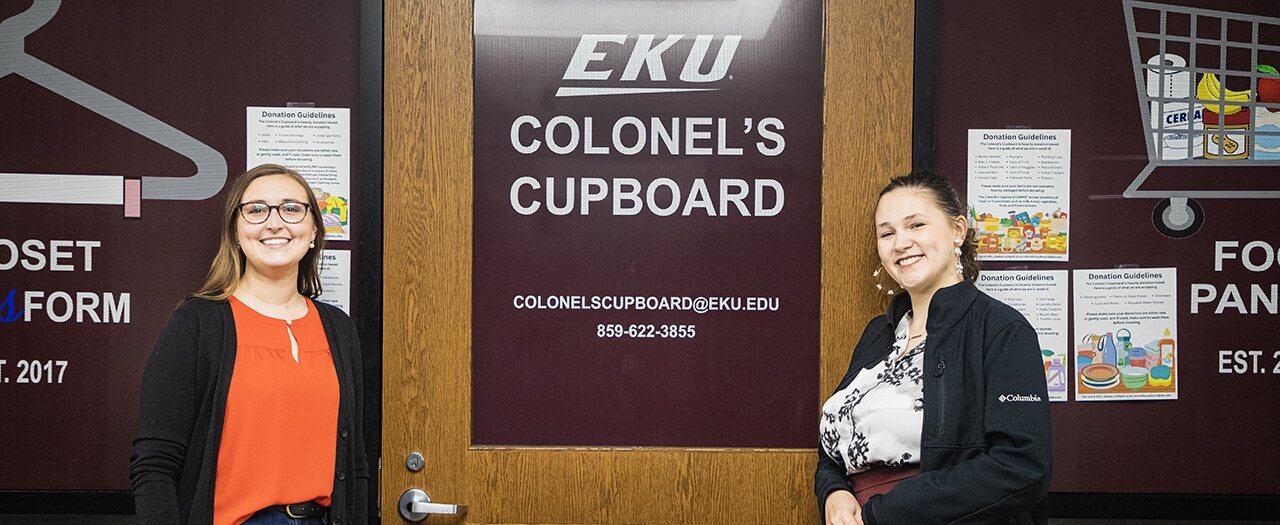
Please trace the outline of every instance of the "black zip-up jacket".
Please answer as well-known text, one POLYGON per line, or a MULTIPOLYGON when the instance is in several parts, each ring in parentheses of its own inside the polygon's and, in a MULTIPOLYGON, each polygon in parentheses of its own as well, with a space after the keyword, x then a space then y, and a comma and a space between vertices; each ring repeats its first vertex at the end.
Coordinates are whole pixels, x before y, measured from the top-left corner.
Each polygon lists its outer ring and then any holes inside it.
MULTIPOLYGON (((1047 524, 1046 498, 1051 478, 1051 428, 1049 404, 1038 336, 1021 313, 978 290, 972 282, 966 281, 936 291, 929 308, 923 368, 924 407, 920 474, 899 483, 890 493, 871 497, 863 508, 865 524, 1047 524)), ((892 300, 888 313, 872 320, 865 329, 837 391, 848 386, 858 373, 885 359, 893 344, 895 323, 911 308, 910 297, 905 293, 892 300)), ((825 511, 826 497, 835 490, 853 490, 844 465, 830 458, 820 446, 814 484, 820 513, 825 511)))

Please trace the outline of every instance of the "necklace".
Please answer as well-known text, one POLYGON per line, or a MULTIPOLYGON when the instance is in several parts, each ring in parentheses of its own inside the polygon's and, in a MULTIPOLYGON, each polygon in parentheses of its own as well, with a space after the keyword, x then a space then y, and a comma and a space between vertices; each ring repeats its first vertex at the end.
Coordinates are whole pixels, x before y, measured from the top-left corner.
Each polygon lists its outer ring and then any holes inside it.
POLYGON ((914 354, 918 350, 923 347, 923 339, 919 339, 928 334, 926 333, 922 333, 909 337, 907 342, 902 347, 896 355, 895 359, 900 360, 914 354), (918 339, 920 343, 915 343, 918 339))

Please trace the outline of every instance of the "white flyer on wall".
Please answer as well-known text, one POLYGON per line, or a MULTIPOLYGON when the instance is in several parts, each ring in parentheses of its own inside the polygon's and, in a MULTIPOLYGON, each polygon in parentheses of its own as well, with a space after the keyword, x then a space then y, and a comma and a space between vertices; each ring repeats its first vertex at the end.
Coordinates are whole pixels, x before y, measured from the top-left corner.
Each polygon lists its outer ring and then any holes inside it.
POLYGON ((980 273, 977 285, 984 292, 1016 309, 1025 316, 1037 333, 1040 345, 1039 350, 1043 365, 1048 393, 1050 401, 1068 401, 1067 384, 1071 365, 1067 321, 1068 279, 1066 270, 1041 271, 985 270, 980 273))
POLYGON ((1022 260, 1067 261, 1070 191, 1071 129, 1036 130, 1022 129, 970 129, 968 140, 967 179, 970 226, 975 230, 977 254, 979 260, 1022 260))
POLYGON ((246 166, 251 167, 266 163, 279 164, 299 172, 311 186, 321 210, 316 210, 323 221, 326 237, 330 240, 350 240, 350 223, 351 121, 349 108, 267 107, 247 107, 246 130, 246 166))
POLYGON ((1134 400, 1177 399, 1177 281, 1175 268, 1073 270, 1074 324, 1076 385, 1076 400, 1134 400))
POLYGON ((351 255, 350 250, 324 250, 319 259, 320 278, 322 293, 316 300, 336 306, 349 315, 353 312, 350 311, 351 255))

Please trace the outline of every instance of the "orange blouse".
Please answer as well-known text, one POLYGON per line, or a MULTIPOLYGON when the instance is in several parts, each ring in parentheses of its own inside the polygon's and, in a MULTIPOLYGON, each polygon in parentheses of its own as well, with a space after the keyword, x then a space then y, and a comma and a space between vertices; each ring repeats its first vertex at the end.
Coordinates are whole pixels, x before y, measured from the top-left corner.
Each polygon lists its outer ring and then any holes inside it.
POLYGON ((307 315, 291 322, 264 316, 233 297, 230 301, 236 327, 237 347, 218 455, 214 500, 214 525, 239 525, 257 511, 269 506, 313 501, 330 506, 335 466, 339 388, 331 351, 317 310, 309 299, 307 315), (298 362, 293 359, 289 333, 298 341, 298 362))

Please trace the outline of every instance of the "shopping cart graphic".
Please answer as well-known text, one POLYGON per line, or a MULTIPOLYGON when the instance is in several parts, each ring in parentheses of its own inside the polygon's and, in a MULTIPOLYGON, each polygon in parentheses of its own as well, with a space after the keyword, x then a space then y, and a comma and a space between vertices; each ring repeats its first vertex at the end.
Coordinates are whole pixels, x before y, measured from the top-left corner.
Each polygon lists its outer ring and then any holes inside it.
MULTIPOLYGON (((1280 177, 1272 187, 1258 190, 1218 189, 1164 191, 1140 188, 1158 167, 1177 166, 1208 168, 1216 170, 1280 165, 1280 75, 1272 68, 1280 66, 1280 18, 1129 0, 1124 1, 1133 70, 1145 132, 1148 164, 1122 194, 1127 198, 1163 198, 1153 213, 1153 224, 1166 236, 1180 238, 1194 234, 1204 223, 1204 211, 1195 199, 1229 198, 1234 199, 1280 198, 1280 177)), ((1215 178, 1206 177, 1206 186, 1211 186, 1215 178)))

